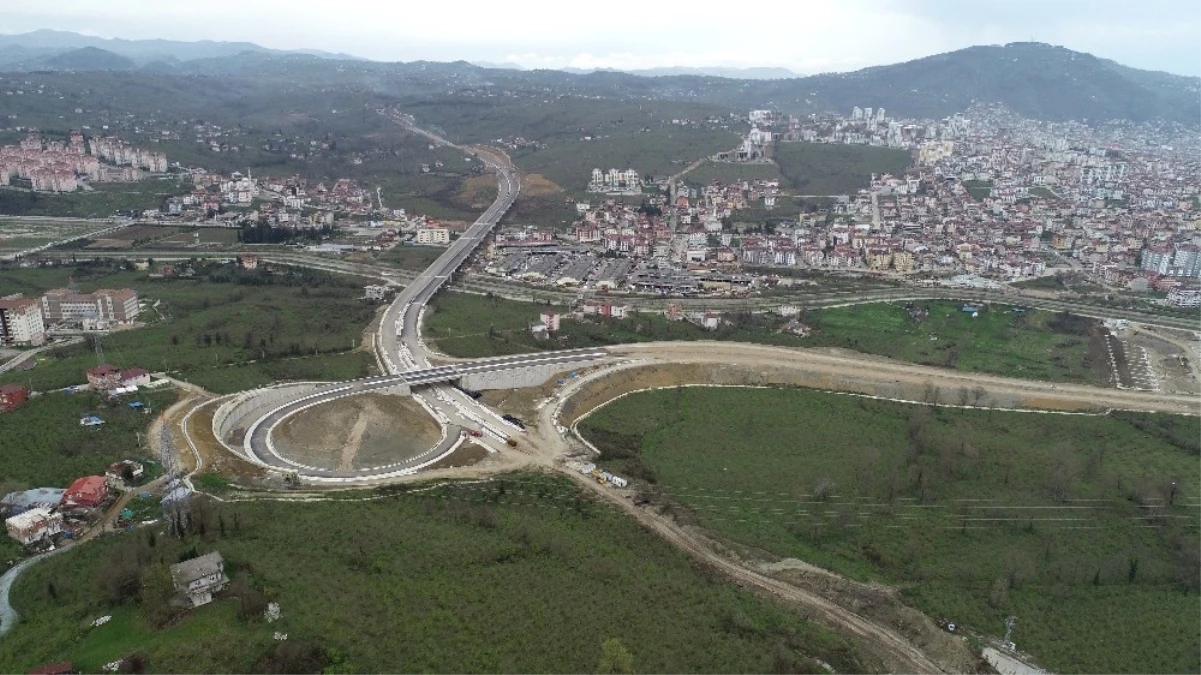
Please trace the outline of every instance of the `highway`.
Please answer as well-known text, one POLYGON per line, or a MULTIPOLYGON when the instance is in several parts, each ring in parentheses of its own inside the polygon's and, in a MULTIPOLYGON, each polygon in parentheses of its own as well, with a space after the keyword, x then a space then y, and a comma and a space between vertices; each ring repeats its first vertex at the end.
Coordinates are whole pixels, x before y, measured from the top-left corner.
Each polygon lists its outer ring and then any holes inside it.
POLYGON ((433 367, 430 363, 429 352, 419 334, 425 305, 487 237, 520 193, 520 178, 506 157, 483 148, 463 149, 413 125, 395 114, 392 118, 441 145, 452 146, 479 157, 498 177, 498 195, 488 209, 425 270, 420 273, 399 293, 381 318, 375 341, 376 352, 388 373, 350 382, 325 385, 313 392, 277 406, 250 425, 242 446, 248 458, 263 465, 302 475, 308 482, 329 483, 381 479, 411 473, 454 451, 460 441, 461 429, 470 427, 483 433, 476 441, 485 444, 503 442, 518 428, 446 382, 474 373, 496 372, 533 366, 561 365, 564 369, 575 363, 606 357, 603 350, 572 350, 530 354, 477 361, 466 364, 433 367), (393 464, 360 471, 336 472, 299 464, 277 453, 271 438, 272 430, 287 418, 315 406, 343 398, 400 386, 406 387, 438 420, 443 430, 443 440, 429 451, 393 464))

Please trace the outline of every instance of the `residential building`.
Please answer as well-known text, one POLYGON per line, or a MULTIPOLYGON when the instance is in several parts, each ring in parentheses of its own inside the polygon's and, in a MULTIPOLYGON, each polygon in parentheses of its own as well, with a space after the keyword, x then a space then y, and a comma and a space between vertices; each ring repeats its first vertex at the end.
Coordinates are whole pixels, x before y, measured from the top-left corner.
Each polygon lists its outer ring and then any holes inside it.
POLYGON ((96 367, 86 370, 86 375, 88 383, 93 389, 102 390, 107 390, 119 386, 120 370, 113 366, 108 364, 102 364, 96 367))
POLYGON ((23 545, 29 545, 62 532, 63 528, 63 520, 61 515, 43 507, 37 507, 6 519, 5 524, 9 536, 23 545))
POLYGON ((212 601, 212 594, 221 591, 230 580, 224 572, 224 561, 219 552, 212 552, 171 566, 170 570, 175 589, 190 602, 193 607, 205 605, 212 601))
POLYGON ((42 306, 36 299, 16 295, 0 299, 0 345, 37 346, 44 344, 45 340, 42 306))
POLYGON ((66 289, 54 289, 45 293, 42 299, 42 312, 47 323, 55 323, 64 321, 79 322, 89 320, 105 323, 129 323, 136 319, 139 312, 138 297, 136 291, 129 289, 114 290, 110 289, 101 289, 91 293, 82 294, 66 289))
POLYGON ((25 387, 15 384, 0 384, 0 412, 11 412, 18 408, 26 402, 28 398, 28 391, 25 387))
POLYGON ((63 494, 61 505, 65 508, 95 508, 101 505, 108 497, 108 489, 107 482, 104 476, 86 476, 76 480, 63 494))
POLYGON ((1167 304, 1178 307, 1201 307, 1201 289, 1188 289, 1174 288, 1168 292, 1167 300, 1167 304))
POLYGON ((417 232, 416 240, 418 244, 433 245, 442 245, 450 243, 450 236, 449 229, 445 228, 419 228, 417 232))
POLYGON ((543 312, 540 316, 541 323, 546 327, 548 331, 555 332, 559 330, 560 328, 561 315, 554 312, 543 312))

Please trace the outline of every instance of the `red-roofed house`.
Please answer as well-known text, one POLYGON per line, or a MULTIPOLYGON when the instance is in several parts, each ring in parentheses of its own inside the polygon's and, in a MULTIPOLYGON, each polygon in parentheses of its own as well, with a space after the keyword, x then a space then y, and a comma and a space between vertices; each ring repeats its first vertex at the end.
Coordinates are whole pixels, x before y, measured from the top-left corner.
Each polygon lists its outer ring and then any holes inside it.
POLYGON ((108 389, 117 386, 120 371, 114 366, 107 364, 103 364, 94 368, 88 369, 86 373, 88 383, 94 388, 99 389, 108 389))
POLYGON ((108 494, 108 486, 104 476, 87 476, 77 479, 63 494, 61 505, 67 508, 83 507, 88 508, 95 508, 104 502, 108 494))
POLYGON ((20 385, 12 384, 4 384, 0 386, 0 412, 11 412, 25 403, 28 398, 28 392, 26 388, 20 385))
POLYGON ((125 387, 134 386, 144 386, 150 384, 150 375, 148 371, 144 369, 137 367, 121 371, 119 375, 118 382, 119 386, 125 387))

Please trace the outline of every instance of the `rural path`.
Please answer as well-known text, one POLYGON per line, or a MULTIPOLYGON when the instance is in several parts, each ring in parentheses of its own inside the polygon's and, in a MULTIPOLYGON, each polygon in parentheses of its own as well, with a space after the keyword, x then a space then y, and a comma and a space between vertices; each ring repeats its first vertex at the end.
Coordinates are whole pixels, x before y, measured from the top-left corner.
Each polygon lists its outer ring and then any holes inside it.
POLYGON ((75 546, 69 543, 54 550, 31 557, 21 562, 7 571, 4 575, 0 576, 0 636, 4 635, 14 627, 20 617, 10 602, 10 591, 17 578, 26 570, 41 561, 51 556, 56 555, 75 546))
POLYGON ((917 365, 854 353, 834 354, 814 349, 797 349, 740 343, 696 341, 692 342, 663 342, 623 345, 610 348, 612 354, 676 363, 701 363, 736 364, 747 367, 765 369, 787 366, 813 371, 828 376, 830 389, 842 389, 851 381, 891 384, 899 383, 921 388, 928 383, 940 389, 943 396, 939 404, 948 404, 947 398, 963 388, 982 387, 991 397, 1004 396, 1031 402, 1030 407, 1069 410, 1108 408, 1198 415, 1201 411, 1201 399, 1195 396, 1142 391, 1119 390, 1085 385, 1025 380, 917 365))
POLYGON ((891 672, 920 673, 940 673, 945 671, 922 651, 894 631, 862 617, 815 593, 757 572, 728 559, 714 551, 706 544, 667 518, 635 505, 624 495, 574 471, 565 470, 573 479, 610 503, 616 505, 643 525, 692 557, 731 578, 741 586, 753 586, 802 607, 816 615, 818 622, 841 630, 880 647, 890 656, 887 666, 891 672))
MULTIPOLYGON (((372 416, 367 410, 360 410, 341 451, 338 467, 340 471, 351 471, 353 467, 353 462, 358 452, 369 422, 372 416)), ((377 408, 374 413, 379 413, 377 408)))

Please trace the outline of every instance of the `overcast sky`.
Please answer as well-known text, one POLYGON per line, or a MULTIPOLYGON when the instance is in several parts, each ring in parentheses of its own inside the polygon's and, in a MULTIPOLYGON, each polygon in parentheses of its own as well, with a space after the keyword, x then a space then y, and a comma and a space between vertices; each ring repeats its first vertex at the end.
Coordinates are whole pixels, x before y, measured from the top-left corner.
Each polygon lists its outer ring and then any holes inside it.
POLYGON ((750 2, 626 3, 579 3, 561 0, 458 0, 454 2, 399 0, 207 0, 192 2, 153 0, 1 0, 0 32, 19 33, 46 27, 108 37, 248 41, 280 49, 314 48, 388 61, 437 60, 511 62, 526 67, 606 67, 628 69, 670 66, 782 66, 802 74, 847 70, 902 61, 973 45, 1035 40, 1084 51, 1131 66, 1201 76, 1201 3, 1196 0, 1006 0, 987 2, 964 0, 761 0, 750 2))

